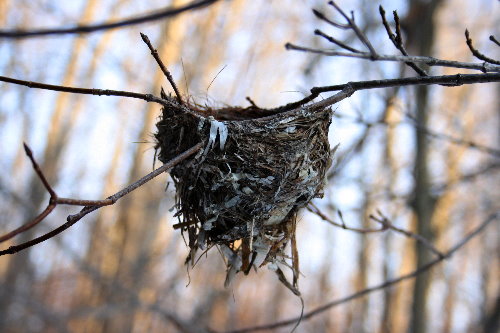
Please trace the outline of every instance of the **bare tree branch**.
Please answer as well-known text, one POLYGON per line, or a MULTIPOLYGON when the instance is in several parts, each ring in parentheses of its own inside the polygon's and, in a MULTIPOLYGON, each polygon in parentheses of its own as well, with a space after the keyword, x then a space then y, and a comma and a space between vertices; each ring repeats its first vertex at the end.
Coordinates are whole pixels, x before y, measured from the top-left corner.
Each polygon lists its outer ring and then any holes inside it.
MULTIPOLYGON (((492 222, 500 218, 500 211, 499 211, 492 214, 481 223, 478 227, 468 234, 440 257, 433 260, 413 271, 407 274, 402 275, 397 278, 388 280, 378 285, 364 289, 346 297, 329 302, 309 312, 305 313, 302 317, 302 321, 310 319, 317 315, 334 307, 369 294, 375 291, 382 290, 406 280, 411 279, 427 271, 445 259, 449 258, 465 245, 473 238, 479 234, 492 222)), ((290 319, 268 324, 234 330, 227 332, 236 333, 252 332, 256 331, 275 329, 281 327, 287 326, 297 323, 298 317, 290 319)))
POLYGON ((489 40, 493 42, 498 46, 500 46, 500 42, 492 35, 490 35, 489 39, 491 39, 489 40))
POLYGON ((371 43, 365 35, 361 30, 355 23, 354 17, 354 13, 352 11, 351 14, 351 18, 348 17, 343 11, 334 1, 329 1, 329 5, 333 6, 345 19, 348 23, 349 28, 353 30, 358 38, 366 47, 370 52, 371 58, 373 60, 377 59, 378 55, 371 43))
POLYGON ((141 37, 146 44, 150 50, 154 58, 157 62, 160 68, 168 80, 172 87, 177 97, 179 104, 183 104, 182 99, 182 98, 173 78, 171 74, 163 63, 161 59, 158 54, 158 52, 152 45, 147 35, 140 33, 141 37))
MULTIPOLYGON (((393 79, 378 80, 360 81, 351 82, 343 84, 319 87, 312 87, 310 95, 298 101, 290 103, 280 107, 269 110, 277 113, 292 110, 310 102, 320 95, 320 93, 343 90, 348 88, 354 91, 370 89, 394 87, 414 85, 426 85, 441 84, 457 86, 466 84, 500 82, 500 73, 487 73, 485 74, 460 74, 439 76, 413 77, 393 79)), ((334 102, 339 102, 338 97, 334 102)), ((325 105, 325 100, 321 102, 325 105)))
POLYGON ((289 43, 284 46, 288 50, 293 50, 329 56, 337 56, 357 58, 378 61, 406 62, 419 63, 424 63, 430 66, 434 66, 458 68, 477 70, 481 71, 485 73, 490 72, 500 72, 500 66, 495 64, 485 63, 481 64, 438 59, 433 57, 425 56, 412 56, 390 55, 379 55, 374 60, 370 52, 355 53, 317 49, 299 46, 289 43))
POLYGON ((439 257, 444 257, 444 254, 442 253, 433 245, 425 238, 419 235, 407 230, 394 226, 387 217, 385 217, 381 212, 377 212, 379 216, 370 215, 369 218, 381 224, 381 227, 377 229, 364 229, 360 228, 348 227, 344 222, 340 223, 334 221, 323 213, 318 207, 311 202, 307 208, 309 211, 318 216, 323 220, 335 226, 343 229, 360 233, 364 234, 371 233, 377 233, 386 231, 391 230, 404 235, 404 236, 415 239, 416 241, 420 242, 432 252, 436 254, 439 257))
MULTIPOLYGON (((91 206, 86 206, 77 214, 68 216, 67 222, 54 230, 32 240, 15 246, 12 246, 5 250, 0 251, 0 256, 8 254, 13 254, 42 242, 55 236, 73 225, 86 215, 98 209, 103 205, 95 205, 105 201, 108 205, 117 202, 122 197, 148 182, 157 176, 165 172, 197 152, 203 147, 203 143, 201 142, 171 160, 147 175, 118 192, 102 201, 85 201, 92 204, 91 206)), ((54 208, 53 206, 52 208, 45 216, 54 208)), ((44 219, 42 218, 37 223, 44 219)))
POLYGON ((140 16, 117 20, 118 21, 97 24, 85 25, 80 25, 70 28, 55 28, 26 30, 0 30, 0 38, 14 38, 14 39, 44 36, 70 34, 86 34, 98 31, 106 30, 125 27, 163 19, 169 17, 175 16, 184 12, 201 8, 213 4, 219 0, 202 0, 200 1, 195 1, 183 6, 174 8, 170 7, 158 10, 152 13, 140 16))
POLYGON ((45 210, 32 220, 10 232, 4 235, 0 236, 0 243, 9 240, 17 235, 30 229, 38 224, 48 216, 58 204, 75 205, 85 206, 86 205, 92 205, 100 207, 113 204, 114 203, 111 199, 99 200, 84 200, 65 198, 60 198, 49 184, 47 180, 35 159, 31 150, 24 142, 24 147, 26 154, 31 161, 34 169, 50 196, 48 205, 45 210))
MULTIPOLYGON (((409 56, 403 44, 399 17, 396 11, 393 11, 393 14, 396 27, 396 34, 393 33, 391 28, 385 17, 385 12, 384 8, 380 5, 379 8, 379 12, 381 16, 383 24, 390 39, 393 43, 396 48, 405 56, 409 56)), ((421 76, 427 76, 428 74, 422 68, 418 67, 415 63, 411 62, 405 62, 405 64, 412 68, 416 72, 421 76)))
MULTIPOLYGON (((483 54, 473 46, 472 41, 470 37, 469 32, 466 28, 465 33, 466 41, 467 45, 474 56, 479 59, 492 64, 500 65, 500 61, 490 58, 483 54)), ((490 40, 492 36, 491 35, 490 40)))

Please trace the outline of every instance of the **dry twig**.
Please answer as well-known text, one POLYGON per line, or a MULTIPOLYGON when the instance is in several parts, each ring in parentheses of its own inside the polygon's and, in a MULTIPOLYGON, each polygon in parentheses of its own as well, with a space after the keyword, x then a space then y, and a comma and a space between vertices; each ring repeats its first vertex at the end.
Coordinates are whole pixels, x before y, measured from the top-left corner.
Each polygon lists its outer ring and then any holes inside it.
MULTIPOLYGON (((488 63, 499 65, 500 65, 500 61, 490 58, 483 54, 473 46, 472 41, 470 37, 469 31, 466 29, 465 31, 466 43, 472 53, 475 57, 488 63)), ((491 36, 490 35, 490 40, 495 41, 494 38, 495 37, 491 36)))
POLYGON ((55 208, 59 204, 83 206, 90 205, 99 207, 113 204, 114 203, 111 199, 97 200, 84 200, 59 197, 50 185, 39 166, 34 157, 32 151, 26 143, 24 143, 25 152, 32 163, 34 169, 50 196, 49 202, 45 210, 32 220, 10 232, 1 236, 0 237, 0 243, 8 240, 23 232, 27 231, 35 226, 48 216, 55 208))
POLYGON ((183 104, 182 102, 182 98, 173 78, 171 74, 163 63, 163 62, 159 56, 158 52, 152 45, 147 35, 140 33, 141 37, 146 44, 150 50, 152 55, 157 62, 160 68, 168 80, 172 87, 176 95, 179 104, 183 104))
MULTIPOLYGON (((396 34, 393 33, 391 28, 385 17, 385 12, 384 8, 380 5, 379 8, 379 12, 381 16, 383 24, 390 39, 393 43, 396 48, 405 56, 409 56, 404 46, 401 33, 400 20, 398 15, 396 11, 393 11, 393 13, 396 29, 396 34)), ((425 70, 424 70, 414 63, 412 62, 405 62, 405 64, 412 68, 416 72, 421 76, 426 76, 428 75, 425 70)))
POLYGON ((337 56, 357 58, 378 61, 423 63, 429 66, 435 66, 456 68, 478 70, 484 73, 493 72, 500 72, 500 66, 498 65, 486 63, 473 63, 439 59, 434 57, 426 56, 412 56, 390 55, 378 55, 376 59, 373 59, 372 55, 368 52, 357 53, 317 49, 299 46, 290 43, 286 43, 284 47, 288 50, 293 50, 329 56, 337 56))
POLYGON ((86 34, 98 31, 108 30, 118 28, 150 22, 166 18, 175 16, 184 12, 201 8, 213 4, 219 0, 202 0, 200 1, 194 1, 186 5, 174 8, 170 7, 158 10, 150 14, 124 19, 117 20, 117 21, 98 24, 86 25, 80 25, 70 28, 54 28, 44 29, 22 30, 0 30, 0 38, 12 38, 17 39, 22 38, 69 34, 86 34))
POLYGON ((57 199, 57 196, 45 179, 31 155, 29 148, 27 150, 27 154, 32 160, 35 169, 44 183, 45 187, 51 195, 51 199, 49 205, 44 212, 32 221, 10 233, 8 239, 32 227, 41 221, 54 209, 57 204, 68 204, 86 206, 77 214, 68 216, 66 223, 48 233, 34 239, 18 245, 12 246, 5 250, 0 251, 0 255, 13 254, 20 251, 40 243, 55 236, 73 225, 86 215, 100 208, 105 205, 112 205, 122 197, 148 182, 157 176, 165 172, 197 152, 203 147, 203 142, 198 144, 187 150, 147 175, 104 200, 80 200, 60 198, 60 203, 57 199))
POLYGON ((342 221, 342 223, 336 222, 327 216, 315 205, 311 202, 307 208, 311 212, 315 214, 325 221, 337 227, 347 230, 365 234, 370 233, 374 233, 383 232, 387 230, 391 230, 396 232, 402 234, 407 237, 412 238, 421 243, 431 251, 439 257, 444 257, 444 255, 432 245, 430 241, 419 235, 407 230, 394 226, 387 217, 386 217, 378 210, 378 216, 370 215, 369 218, 381 224, 381 227, 377 229, 368 229, 349 227, 342 221))

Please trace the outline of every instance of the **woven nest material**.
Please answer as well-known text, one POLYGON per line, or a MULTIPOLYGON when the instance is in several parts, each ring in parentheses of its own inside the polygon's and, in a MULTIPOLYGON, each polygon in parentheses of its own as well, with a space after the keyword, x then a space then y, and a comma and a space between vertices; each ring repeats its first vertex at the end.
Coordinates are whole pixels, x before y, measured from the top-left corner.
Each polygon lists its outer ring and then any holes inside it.
MULTIPOLYGON (((228 273, 227 283, 237 271, 248 272, 252 266, 257 267, 270 263, 276 269, 278 263, 284 263, 288 256, 284 253, 286 244, 295 237, 295 221, 298 210, 308 204, 312 198, 321 196, 326 171, 330 164, 330 151, 328 139, 328 130, 331 119, 331 109, 313 110, 303 107, 283 113, 273 114, 269 111, 255 107, 211 109, 190 105, 181 105, 172 100, 171 107, 164 107, 157 128, 156 140, 159 160, 164 163, 201 141, 205 143, 205 147, 196 155, 173 168, 170 173, 176 186, 176 206, 179 223, 173 227, 187 233, 191 251, 188 259, 193 260, 196 250, 218 245, 227 259, 228 273)), ((298 272, 298 257, 293 243, 292 258, 295 277, 298 272)))

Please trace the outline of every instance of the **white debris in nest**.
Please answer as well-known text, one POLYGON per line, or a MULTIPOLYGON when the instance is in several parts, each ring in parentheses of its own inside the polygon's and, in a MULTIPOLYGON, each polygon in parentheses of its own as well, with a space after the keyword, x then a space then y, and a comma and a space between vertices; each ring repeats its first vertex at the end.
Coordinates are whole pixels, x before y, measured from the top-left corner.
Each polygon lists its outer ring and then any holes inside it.
POLYGON ((228 287, 231 282, 238 271, 241 270, 242 262, 241 258, 227 246, 223 244, 221 246, 220 244, 220 249, 223 254, 226 258, 228 263, 228 268, 229 268, 227 273, 226 278, 224 285, 226 287, 228 287))
POLYGON ((207 230, 211 230, 213 226, 213 223, 217 221, 218 217, 218 215, 211 218, 203 223, 203 229, 209 231, 207 230))
POLYGON ((268 244, 260 237, 256 237, 256 238, 253 242, 253 250, 257 253, 256 257, 254 261, 254 265, 259 268, 262 263, 263 263, 267 256, 271 247, 272 246, 268 244))
POLYGON ((226 201, 225 206, 225 208, 229 208, 233 207, 240 201, 241 201, 240 197, 238 196, 236 196, 230 199, 231 200, 226 201))
POLYGON ((216 120, 211 116, 209 116, 208 119, 210 123, 210 130, 209 141, 207 145, 207 149, 211 149, 209 148, 216 144, 215 143, 217 136, 219 137, 219 146, 221 150, 223 150, 228 136, 228 129, 226 125, 222 122, 216 120))
POLYGON ((317 177, 318 172, 311 166, 307 169, 301 170, 299 174, 299 176, 302 180, 301 182, 302 184, 307 183, 312 179, 316 177, 317 177))
POLYGON ((294 206, 294 202, 289 205, 281 206, 279 206, 273 209, 273 210, 269 212, 270 217, 268 219, 264 221, 264 225, 273 225, 280 224, 287 216, 290 211, 294 206))

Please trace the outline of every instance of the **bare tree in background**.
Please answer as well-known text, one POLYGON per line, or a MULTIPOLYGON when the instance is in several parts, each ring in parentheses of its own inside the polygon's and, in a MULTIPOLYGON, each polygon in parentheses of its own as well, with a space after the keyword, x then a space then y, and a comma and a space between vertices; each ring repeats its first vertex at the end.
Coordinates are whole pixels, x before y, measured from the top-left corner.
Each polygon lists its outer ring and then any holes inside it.
MULTIPOLYGON (((229 104, 249 103, 274 114, 306 105, 331 105, 342 100, 334 116, 330 141, 339 142, 323 200, 315 199, 299 219, 298 240, 302 274, 300 289, 306 306, 298 331, 435 332, 496 331, 499 319, 498 298, 498 203, 498 83, 470 86, 474 83, 499 82, 498 51, 494 17, 499 5, 483 2, 476 8, 464 0, 453 4, 441 1, 409 1, 401 20, 376 16, 378 10, 371 2, 359 1, 353 15, 346 10, 354 3, 318 3, 313 16, 305 14, 311 4, 239 1, 174 1, 167 7, 152 11, 126 0, 86 1, 74 13, 56 4, 5 1, 0 4, 0 23, 10 29, 0 29, 0 72, 2 81, 58 91, 29 90, 8 84, 0 85, 0 136, 3 172, 0 179, 1 234, 5 236, 27 221, 36 221, 38 226, 2 238, 2 254, 23 251, 0 257, 0 331, 29 331, 179 331, 183 332, 289 330, 298 322, 301 307, 299 300, 266 269, 236 279, 228 289, 224 289, 225 267, 216 249, 202 255, 191 270, 185 271, 186 240, 171 228, 177 219, 167 212, 173 204, 171 183, 165 191, 165 177, 135 189, 126 184, 141 185, 202 148, 202 143, 152 174, 154 122, 167 101, 158 91, 169 86, 144 45, 139 44, 139 30, 151 36, 159 56, 172 72, 182 99, 217 108, 216 99, 229 104), (114 204, 82 219, 63 204, 88 206, 92 210, 114 204), (37 29, 39 19, 61 21, 62 28, 37 29), (33 218, 50 196, 47 217, 33 218), (145 106, 138 101, 88 95, 124 96, 151 102, 145 106), (50 241, 31 247, 46 232, 50 241), (103 87, 116 90, 71 89, 67 87, 103 87), (26 148, 30 162, 21 148, 24 140, 33 150, 26 148), (358 57, 366 60, 347 60, 328 56, 358 57), (91 201, 72 199, 82 197, 109 199, 91 201), (283 52, 284 41, 289 49, 303 52, 283 52), (313 42, 310 32, 315 28, 317 37, 313 42), (148 180, 133 183, 147 173, 148 180), (461 36, 466 26, 471 32, 461 36), (466 307, 469 315, 460 317, 466 307)), ((151 1, 151 7, 165 5, 151 1)))

